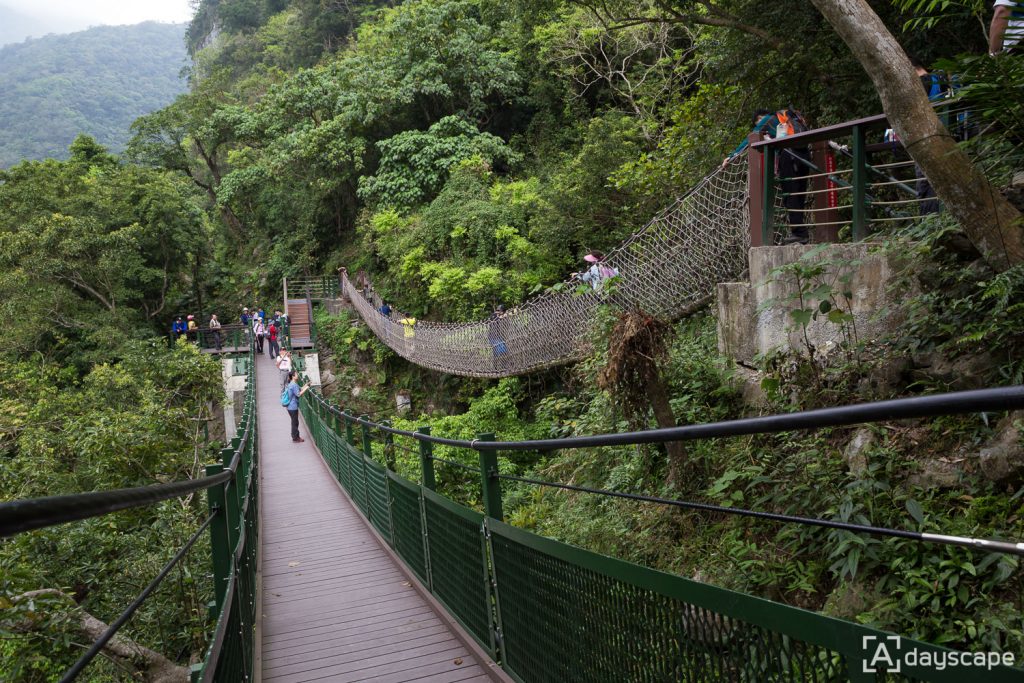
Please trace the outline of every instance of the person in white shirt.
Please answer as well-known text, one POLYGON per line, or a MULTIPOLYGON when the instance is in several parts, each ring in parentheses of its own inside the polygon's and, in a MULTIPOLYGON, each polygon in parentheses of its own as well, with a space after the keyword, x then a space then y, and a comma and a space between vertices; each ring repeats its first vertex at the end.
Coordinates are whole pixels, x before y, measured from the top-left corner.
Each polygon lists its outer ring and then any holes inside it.
POLYGON ((258 316, 254 316, 252 325, 255 336, 257 353, 262 354, 263 352, 265 332, 266 332, 263 321, 258 316))
POLYGON ((292 369, 292 361, 290 352, 286 350, 281 350, 275 361, 276 367, 281 371, 282 389, 286 386, 288 381, 288 377, 292 369))
POLYGON ((221 328, 221 324, 217 318, 216 314, 212 314, 208 325, 212 333, 214 343, 217 350, 221 350, 222 345, 221 328))
POLYGON ((989 55, 995 55, 1003 51, 1011 51, 1019 48, 1024 37, 1024 0, 995 0, 993 16, 989 30, 989 55))

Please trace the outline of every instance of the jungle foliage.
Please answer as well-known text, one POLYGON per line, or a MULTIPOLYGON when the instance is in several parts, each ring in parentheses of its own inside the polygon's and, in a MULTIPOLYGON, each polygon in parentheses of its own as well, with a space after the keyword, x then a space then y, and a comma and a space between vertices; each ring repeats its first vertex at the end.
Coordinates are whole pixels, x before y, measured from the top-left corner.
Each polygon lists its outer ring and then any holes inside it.
MULTIPOLYGON (((818 126, 879 112, 878 98, 859 66, 810 2, 668 0, 199 0, 185 40, 193 58, 187 94, 138 120, 121 159, 87 136, 73 141, 66 161, 23 162, 0 174, 0 282, 5 341, 15 360, 0 362, 6 398, 0 400, 0 496, 7 498, 138 484, 193 475, 218 444, 199 432, 219 391, 219 368, 190 347, 154 342, 183 311, 233 320, 243 304, 273 304, 285 276, 365 269, 394 308, 428 320, 483 318, 496 304, 515 305, 574 272, 587 249, 609 250, 722 160, 746 131, 752 108, 796 105, 818 126)), ((509 485, 505 509, 512 523, 601 552, 956 647, 1024 651, 1021 571, 1013 559, 738 519, 509 485)), ((669 454, 659 446, 524 454, 501 458, 502 472, 610 489, 955 534, 1022 538, 1019 481, 992 483, 970 468, 951 486, 932 486, 921 478, 928 462, 976 449, 996 432, 985 417, 968 417, 879 426, 857 470, 842 457, 852 430, 688 443, 684 476, 669 476, 669 454)), ((496 382, 456 379, 409 367, 348 314, 317 317, 322 354, 333 357, 334 395, 353 408, 410 429, 429 423, 437 434, 468 439, 486 431, 511 439, 592 434, 655 424, 636 392, 622 392, 607 351, 617 318, 609 311, 595 320, 595 354, 574 368, 496 382), (414 415, 393 416, 393 391, 412 391, 414 415)), ((915 250, 908 276, 925 285, 906 292, 907 327, 880 348, 862 346, 854 334, 829 366, 798 355, 763 360, 765 411, 947 388, 934 378, 908 376, 882 390, 865 378, 894 356, 938 353, 953 357, 996 345, 985 383, 1021 381, 1020 271, 996 275, 951 245, 959 231, 940 219, 888 238, 890 250, 915 250)), ((0 641, 0 667, 28 680, 47 680, 73 660, 76 646, 60 605, 32 612, 32 629, 17 595, 56 586, 101 618, 111 619, 199 520, 198 499, 19 537, 0 550, 0 626, 19 635, 0 641)), ((984 52, 983 6, 929 20, 926 33, 908 24, 922 8, 942 12, 942 3, 876 0, 871 4, 907 48, 929 65, 943 58, 966 74, 964 88, 994 127, 991 175, 1005 181, 1018 166, 1021 128, 999 105, 1020 67, 956 54, 984 52)), ((743 416, 747 411, 734 370, 718 357, 713 317, 701 314, 657 334, 657 374, 677 423, 696 423, 743 416)), ((199 559, 132 627, 131 635, 182 664, 202 650, 207 573, 199 559)), ((468 505, 479 505, 476 476, 452 466, 439 473, 443 492, 468 505)), ((419 476, 414 445, 378 454, 406 477, 419 476)), ((842 320, 840 298, 826 292, 805 310, 842 320)), ((441 447, 436 455, 473 466, 473 455, 441 447)), ((95 681, 125 676, 109 667, 97 669, 95 681)))
POLYGON ((77 135, 85 132, 116 152, 122 151, 131 136, 130 125, 135 118, 166 106, 185 90, 188 85, 179 77, 188 56, 182 44, 184 25, 147 22, 131 26, 103 26, 64 35, 49 35, 0 48, 0 127, 0 168, 7 168, 24 159, 65 158, 68 147, 77 135))

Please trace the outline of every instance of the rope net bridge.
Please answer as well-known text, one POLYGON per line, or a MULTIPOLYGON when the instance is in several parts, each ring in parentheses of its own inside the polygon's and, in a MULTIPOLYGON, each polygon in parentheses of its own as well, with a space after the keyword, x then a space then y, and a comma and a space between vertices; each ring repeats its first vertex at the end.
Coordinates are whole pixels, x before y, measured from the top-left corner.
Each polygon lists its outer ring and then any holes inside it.
POLYGON ((384 317, 365 292, 354 287, 344 272, 342 278, 344 291, 371 330, 396 353, 418 365, 453 375, 497 378, 522 374, 580 359, 588 352, 590 327, 598 307, 609 303, 624 309, 639 309, 662 319, 676 319, 695 310, 708 300, 718 283, 737 277, 745 269, 749 234, 747 167, 741 163, 732 163, 709 174, 683 196, 605 257, 603 264, 616 270, 618 275, 594 288, 574 278, 493 320, 465 323, 417 321, 412 325, 400 323, 399 316, 384 317))

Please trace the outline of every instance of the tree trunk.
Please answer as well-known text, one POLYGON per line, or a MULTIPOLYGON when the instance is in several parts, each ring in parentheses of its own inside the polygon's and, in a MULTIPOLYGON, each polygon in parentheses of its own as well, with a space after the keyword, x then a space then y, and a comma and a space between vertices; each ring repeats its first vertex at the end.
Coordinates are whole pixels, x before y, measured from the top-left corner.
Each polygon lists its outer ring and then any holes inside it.
MULTIPOLYGON (((103 647, 102 654, 133 673, 133 678, 151 683, 186 683, 190 677, 188 668, 175 664, 159 653, 144 647, 123 636, 116 635, 103 647)), ((58 589, 44 589, 27 592, 14 598, 15 603, 41 597, 52 597, 66 599, 75 618, 74 625, 89 643, 96 642, 109 626, 78 607, 70 596, 58 589)), ((14 628, 19 631, 26 632, 37 630, 39 620, 28 617, 14 628)))
POLYGON ((911 156, 927 177, 937 196, 961 225, 970 239, 994 269, 1001 271, 1024 261, 1024 232, 1021 225, 1021 213, 994 188, 959 147, 936 115, 905 52, 865 0, 811 0, 846 43, 872 80, 891 124, 911 156))
MULTIPOLYGON (((669 401, 668 391, 655 365, 652 362, 648 375, 646 388, 650 405, 654 414, 656 423, 659 428, 669 428, 677 426, 677 422, 669 401)), ((682 441, 672 441, 665 444, 669 460, 666 482, 671 486, 676 486, 681 480, 686 469, 686 450, 682 441)))

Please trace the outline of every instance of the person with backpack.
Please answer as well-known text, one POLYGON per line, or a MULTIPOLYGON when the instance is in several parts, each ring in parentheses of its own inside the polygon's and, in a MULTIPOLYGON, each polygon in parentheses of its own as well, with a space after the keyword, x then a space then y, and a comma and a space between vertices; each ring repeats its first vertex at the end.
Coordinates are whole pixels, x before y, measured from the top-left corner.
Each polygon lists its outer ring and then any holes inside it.
POLYGON ((279 335, 279 326, 272 321, 266 331, 266 337, 268 341, 268 355, 272 358, 274 358, 280 354, 279 335))
POLYGON ((187 317, 187 334, 189 341, 193 342, 197 342, 198 331, 198 327, 195 321, 195 316, 190 313, 187 317))
POLYGON ((492 349, 494 364, 494 369, 498 371, 502 370, 503 362, 507 356, 508 352, 506 341, 508 323, 506 309, 504 305, 498 305, 487 320, 488 328, 488 341, 492 349))
POLYGON ((281 399, 282 405, 287 409, 290 419, 292 441, 296 443, 304 442, 304 440, 299 434, 298 420, 299 408, 299 398, 308 390, 311 385, 307 384, 300 389, 297 383, 298 372, 290 369, 285 378, 285 383, 281 399))
MULTIPOLYGON (((810 151, 807 145, 777 149, 775 173, 780 191, 784 194, 783 203, 787 210, 787 216, 790 227, 790 235, 783 242, 807 244, 810 238, 808 227, 805 222, 806 193, 808 184, 807 176, 810 172, 810 151)), ((789 107, 775 112, 767 109, 755 109, 752 119, 753 127, 751 132, 760 133, 771 139, 776 140, 807 131, 809 127, 801 112, 789 107)), ((746 137, 734 151, 722 161, 723 167, 742 153, 748 147, 748 141, 746 137)))

